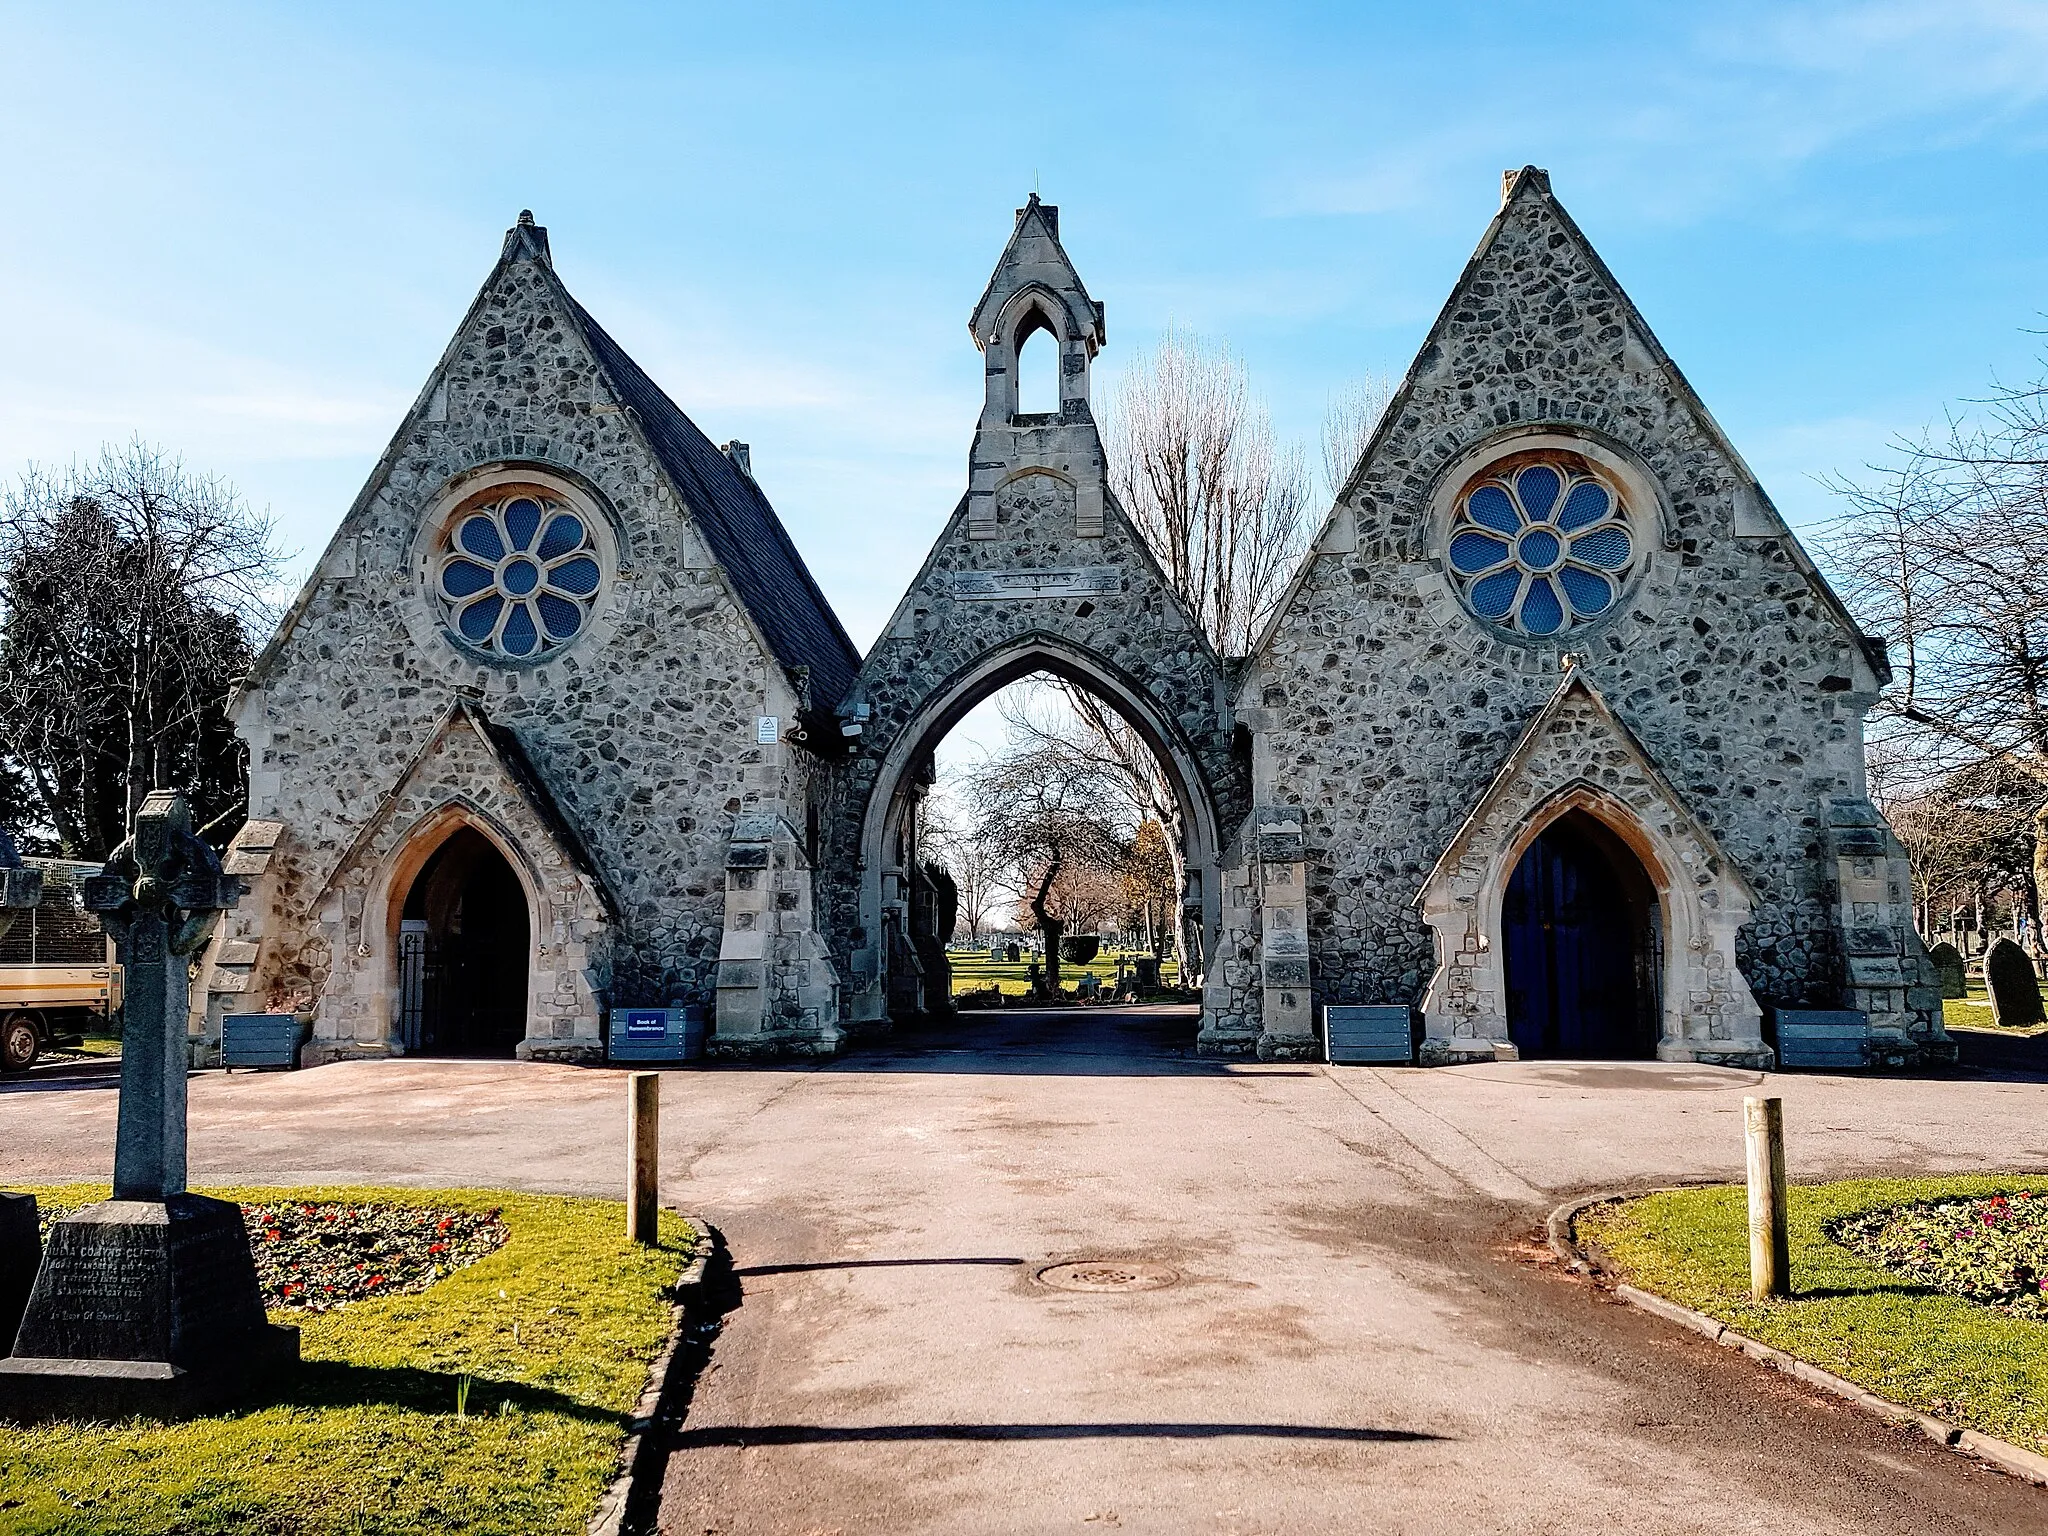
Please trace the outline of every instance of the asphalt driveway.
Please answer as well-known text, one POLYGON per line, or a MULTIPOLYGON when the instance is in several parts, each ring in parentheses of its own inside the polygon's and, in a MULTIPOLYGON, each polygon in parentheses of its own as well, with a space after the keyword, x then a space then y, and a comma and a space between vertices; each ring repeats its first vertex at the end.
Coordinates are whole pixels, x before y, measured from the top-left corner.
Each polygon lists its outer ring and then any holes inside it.
MULTIPOLYGON (((726 1234, 737 1293, 667 1473, 664 1528, 675 1533, 1509 1531, 1625 1527, 1644 1532, 2033 1531, 2048 1521, 2048 1495, 1876 1423, 1560 1275, 1534 1239, 1543 1214, 1571 1193, 1741 1173, 1740 1101, 1757 1074, 1657 1064, 1492 1066, 1430 1071, 1218 1063, 1192 1058, 1190 1015, 1108 1011, 973 1018, 818 1066, 674 1072, 664 1079, 664 1196, 726 1234), (1158 1290, 1053 1290, 1037 1274, 1070 1259, 1171 1280, 1158 1290)), ((191 1137, 195 1180, 353 1178, 617 1193, 623 1177, 624 1082, 612 1072, 507 1064, 395 1062, 194 1080, 191 1137)), ((1919 1078, 1780 1077, 1794 1177, 2048 1166, 2048 1082, 2014 1070, 1919 1078)), ((0 1183, 106 1174, 115 1096, 102 1080, 29 1078, 0 1086, 0 1183)))

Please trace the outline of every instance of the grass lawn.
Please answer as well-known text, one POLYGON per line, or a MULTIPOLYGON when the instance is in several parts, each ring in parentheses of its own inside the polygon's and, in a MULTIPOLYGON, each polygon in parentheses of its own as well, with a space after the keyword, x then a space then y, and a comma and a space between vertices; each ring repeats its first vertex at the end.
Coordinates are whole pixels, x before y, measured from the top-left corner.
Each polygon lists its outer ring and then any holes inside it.
POLYGON ((1966 980, 1967 997, 1963 999, 1946 999, 1943 1003, 1943 1026, 1991 1030, 2010 1036, 2038 1034, 2048 1030, 2048 1023, 2024 1028, 2001 1028, 1995 1024, 1987 992, 1981 979, 1973 977, 1966 980))
MULTIPOLYGON (((271 1319, 300 1327, 303 1365, 283 1394, 238 1412, 179 1423, 57 1424, 0 1432, 0 1529, 12 1536, 187 1536, 255 1532, 271 1536, 378 1536, 403 1532, 580 1533, 612 1474, 631 1411, 671 1319, 666 1291, 688 1255, 692 1235, 679 1217, 663 1212, 660 1248, 645 1250, 625 1241, 623 1207, 612 1202, 469 1190, 303 1188, 205 1190, 241 1201, 324 1200, 500 1211, 509 1234, 502 1248, 417 1293, 389 1296, 322 1313, 276 1311, 271 1319), (467 1377, 466 1417, 456 1410, 467 1377)), ((106 1197, 103 1185, 33 1189, 38 1196, 67 1207, 106 1197)))
POLYGON ((2048 1452, 2048 1324, 1938 1291, 1868 1262, 1825 1235, 1830 1223, 1859 1213, 1945 1198, 1982 1197, 2025 1190, 2048 1196, 2048 1179, 2008 1174, 1901 1180, 1860 1180, 1791 1188, 1788 1218, 1793 1296, 1759 1304, 1749 1298, 1746 1192, 1739 1186, 1662 1193, 1584 1213, 1579 1235, 1632 1284, 1712 1315, 1742 1333, 1805 1359, 1895 1401, 2040 1452, 2048 1452))
MULTIPOLYGON (((1030 992, 1028 956, 1015 963, 990 961, 987 945, 975 950, 948 953, 952 971, 954 996, 998 985, 1006 997, 1024 997, 1030 992)), ((1063 961, 1060 967, 1063 991, 1072 996, 1083 972, 1097 976, 1106 987, 1115 982, 1117 954, 1105 948, 1086 967, 1063 961)), ((1178 983, 1177 961, 1169 959, 1160 964, 1161 984, 1171 988, 1178 983)), ((1126 951, 1127 966, 1133 967, 1141 951, 1126 951)))

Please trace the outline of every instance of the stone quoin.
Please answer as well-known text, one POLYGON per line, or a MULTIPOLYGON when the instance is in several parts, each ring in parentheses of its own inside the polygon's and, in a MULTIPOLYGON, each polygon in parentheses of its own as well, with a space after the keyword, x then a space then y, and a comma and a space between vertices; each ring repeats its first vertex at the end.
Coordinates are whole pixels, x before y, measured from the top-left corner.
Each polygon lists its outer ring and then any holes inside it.
POLYGON ((1912 926, 1907 860, 1864 785, 1863 720, 1890 672, 1536 168, 1507 175, 1501 205, 1251 655, 1219 656, 1113 493, 1090 390, 1107 323, 1063 247, 1057 209, 1031 197, 969 322, 987 382, 961 495, 886 629, 864 657, 850 642, 755 479, 745 444, 713 445, 567 292, 543 230, 522 213, 482 290, 232 707, 251 756, 251 814, 225 865, 253 887, 209 949, 191 1031, 205 1053, 225 1012, 288 1004, 316 1015, 307 1060, 431 1051, 596 1060, 611 1006, 708 1005, 715 1055, 831 1054, 855 1031, 931 1005, 932 912, 913 815, 940 738, 995 689, 1034 672, 1066 677, 1115 705, 1158 755, 1177 803, 1187 878, 1183 922, 1202 980, 1201 1049, 1282 1059, 1318 1055, 1325 1006, 1413 1008, 1426 1063, 1525 1055, 1636 1056, 1770 1066, 1772 1009, 1860 1009, 1888 1060, 1950 1060, 1935 971, 1912 926), (1022 410, 1018 358, 1039 332, 1058 358, 1056 398, 1022 410))

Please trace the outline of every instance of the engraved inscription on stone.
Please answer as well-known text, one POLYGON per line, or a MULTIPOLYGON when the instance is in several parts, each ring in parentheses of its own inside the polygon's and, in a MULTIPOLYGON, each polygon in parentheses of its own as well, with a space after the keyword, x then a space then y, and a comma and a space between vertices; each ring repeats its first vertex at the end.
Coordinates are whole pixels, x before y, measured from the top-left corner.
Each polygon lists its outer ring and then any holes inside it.
POLYGON ((1061 567, 999 571, 958 571, 951 573, 951 594, 961 601, 996 601, 1014 598, 1054 598, 1111 595, 1123 590, 1120 566, 1091 566, 1087 567, 1061 567))

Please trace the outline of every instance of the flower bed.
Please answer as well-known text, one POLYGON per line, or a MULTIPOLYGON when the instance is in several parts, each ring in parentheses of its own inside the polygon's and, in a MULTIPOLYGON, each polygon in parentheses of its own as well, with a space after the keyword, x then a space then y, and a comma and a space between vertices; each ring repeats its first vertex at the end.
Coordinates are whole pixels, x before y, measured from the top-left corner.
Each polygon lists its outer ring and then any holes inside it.
POLYGON ((1935 1289, 2031 1318, 2048 1320, 2048 1201, 2021 1190, 1986 1198, 1938 1201, 1864 1213, 1831 1224, 1827 1234, 1867 1260, 1935 1289))
MULTIPOLYGON (((508 1234, 499 1212, 384 1204, 285 1201, 241 1206, 265 1307, 322 1312, 370 1297, 417 1292, 500 1248, 508 1234)), ((56 1219, 81 1207, 53 1206, 38 1211, 45 1242, 56 1219)))

